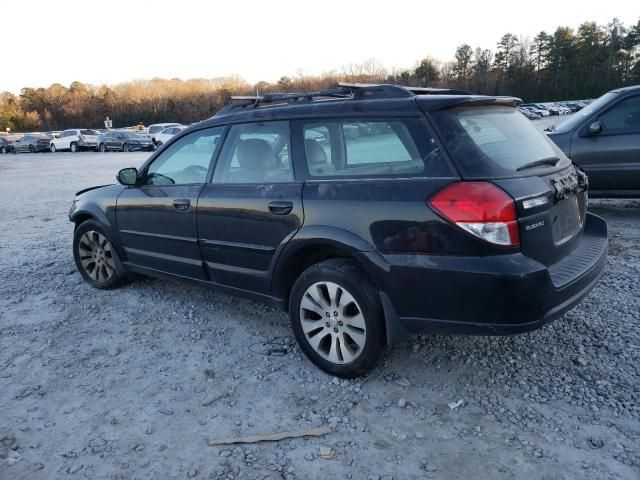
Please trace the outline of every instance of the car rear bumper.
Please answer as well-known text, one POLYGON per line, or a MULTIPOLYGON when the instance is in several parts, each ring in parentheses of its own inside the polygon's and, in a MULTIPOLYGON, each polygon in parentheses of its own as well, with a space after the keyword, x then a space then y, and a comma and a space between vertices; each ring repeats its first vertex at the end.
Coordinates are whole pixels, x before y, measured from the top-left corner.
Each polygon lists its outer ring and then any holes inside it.
POLYGON ((573 252, 555 264, 548 267, 520 253, 497 256, 479 257, 444 256, 413 254, 382 254, 386 265, 381 266, 369 252, 360 254, 379 266, 373 270, 374 280, 380 288, 387 324, 387 337, 390 344, 395 343, 410 334, 422 332, 457 334, 499 335, 526 332, 537 328, 557 318, 574 306, 593 289, 605 267, 607 252, 607 227, 604 219, 588 213, 582 240, 573 252))

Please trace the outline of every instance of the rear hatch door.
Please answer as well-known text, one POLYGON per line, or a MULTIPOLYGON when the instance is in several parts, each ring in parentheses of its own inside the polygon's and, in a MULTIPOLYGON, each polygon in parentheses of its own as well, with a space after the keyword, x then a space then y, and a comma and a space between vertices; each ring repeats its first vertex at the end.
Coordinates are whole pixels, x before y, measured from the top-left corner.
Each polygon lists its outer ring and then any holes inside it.
POLYGON ((556 262, 574 250, 580 241, 584 227, 587 201, 587 178, 544 133, 538 131, 528 119, 507 102, 458 104, 452 107, 429 111, 427 101, 423 106, 463 179, 469 181, 489 181, 503 189, 515 200, 518 216, 521 249, 524 254, 548 266, 556 262))

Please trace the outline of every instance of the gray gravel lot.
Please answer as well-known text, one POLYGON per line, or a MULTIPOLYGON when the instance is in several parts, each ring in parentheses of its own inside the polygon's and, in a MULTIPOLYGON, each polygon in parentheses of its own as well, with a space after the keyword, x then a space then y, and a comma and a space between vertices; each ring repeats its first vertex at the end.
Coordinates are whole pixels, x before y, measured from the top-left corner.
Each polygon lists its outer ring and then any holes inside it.
POLYGON ((422 335, 389 352, 380 366, 368 377, 352 381, 335 380, 313 367, 294 344, 280 358, 260 355, 261 343, 278 336, 290 340, 287 316, 266 306, 166 280, 142 279, 115 291, 97 291, 84 284, 73 263, 71 249, 72 226, 66 216, 74 192, 86 186, 112 182, 118 168, 139 165, 148 154, 88 153, 0 155, 0 480, 76 478, 105 479, 294 479, 426 479, 640 479, 640 201, 592 201, 592 210, 609 221, 611 242, 608 268, 597 288, 575 309, 544 329, 514 337, 463 337, 422 335), (207 439, 328 425, 335 426, 334 432, 324 437, 229 447, 207 447, 207 439), (323 449, 329 452, 330 460, 318 456, 323 449))

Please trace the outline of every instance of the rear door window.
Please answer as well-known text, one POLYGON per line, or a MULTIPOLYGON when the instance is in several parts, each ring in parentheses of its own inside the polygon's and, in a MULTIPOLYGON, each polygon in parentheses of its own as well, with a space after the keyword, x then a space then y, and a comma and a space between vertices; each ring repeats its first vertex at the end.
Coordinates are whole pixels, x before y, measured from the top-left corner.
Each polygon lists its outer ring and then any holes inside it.
POLYGON ((230 130, 220 155, 214 174, 213 181, 217 183, 276 183, 293 181, 293 171, 289 151, 289 121, 276 121, 274 122, 260 122, 234 125, 230 130))
POLYGON ((441 110, 432 113, 433 117, 448 151, 461 170, 465 177, 478 178, 491 178, 530 175, 530 170, 520 171, 523 166, 542 160, 557 159, 556 166, 542 163, 532 171, 537 172, 541 169, 565 168, 569 161, 555 144, 535 128, 528 119, 514 108, 505 106, 468 106, 441 110))
POLYGON ((434 136, 430 134, 426 126, 420 119, 405 119, 376 120, 368 119, 351 119, 307 122, 303 126, 303 133, 308 172, 311 177, 319 177, 334 176, 339 177, 424 175, 429 176, 433 175, 437 176, 451 174, 447 162, 434 136))

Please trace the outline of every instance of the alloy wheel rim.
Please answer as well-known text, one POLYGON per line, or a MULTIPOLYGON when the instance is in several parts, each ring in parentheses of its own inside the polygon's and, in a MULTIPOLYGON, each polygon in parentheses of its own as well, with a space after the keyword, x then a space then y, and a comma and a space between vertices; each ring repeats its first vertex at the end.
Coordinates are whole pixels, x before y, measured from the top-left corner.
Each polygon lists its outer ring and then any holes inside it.
POLYGON ((344 287, 332 282, 317 282, 308 287, 304 294, 300 303, 300 319, 302 330, 308 343, 318 355, 335 364, 346 364, 351 363, 357 359, 363 351, 366 341, 366 323, 361 309, 354 297, 344 287))
POLYGON ((89 277, 96 282, 103 283, 109 281, 115 273, 115 263, 110 243, 101 233, 92 230, 84 233, 80 239, 78 246, 78 252, 81 265, 89 277))

